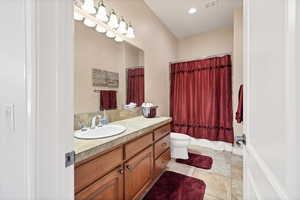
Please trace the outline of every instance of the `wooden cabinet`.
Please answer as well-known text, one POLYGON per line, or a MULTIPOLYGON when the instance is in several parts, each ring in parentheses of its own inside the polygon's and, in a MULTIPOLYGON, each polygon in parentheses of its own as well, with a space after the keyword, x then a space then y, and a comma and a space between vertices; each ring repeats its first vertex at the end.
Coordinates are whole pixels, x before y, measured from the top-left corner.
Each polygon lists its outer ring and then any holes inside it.
POLYGON ((154 144, 155 155, 155 159, 156 158, 165 151, 169 148, 170 144, 170 139, 169 135, 168 135, 164 137, 158 141, 154 144))
POLYGON ((166 135, 170 133, 171 127, 171 126, 172 125, 169 124, 165 125, 155 130, 154 131, 154 139, 155 141, 158 140, 166 135))
POLYGON ((153 152, 152 147, 150 147, 145 150, 127 162, 126 161, 125 168, 125 199, 128 200, 133 200, 138 198, 139 196, 147 186, 151 183, 152 179, 153 171, 153 152))
POLYGON ((123 158, 123 152, 122 148, 118 148, 116 149, 111 151, 103 155, 90 160, 88 162, 84 162, 76 166, 75 175, 75 192, 77 192, 81 190, 106 174, 118 166, 122 164, 123 158))
POLYGON ((75 196, 76 200, 132 200, 139 199, 146 189, 146 188, 150 186, 155 178, 157 176, 165 169, 166 165, 170 159, 169 140, 169 135, 170 125, 168 124, 154 130, 154 131, 132 140, 105 152, 87 159, 76 164, 75 169, 75 196))
POLYGON ((153 143, 153 134, 151 133, 149 133, 139 138, 132 141, 125 145, 125 159, 127 159, 131 158, 131 157, 147 147, 153 143))
POLYGON ((155 161, 155 167, 154 165, 155 172, 154 170, 155 176, 156 176, 160 175, 166 167, 170 159, 171 159, 170 155, 170 151, 169 149, 166 151, 158 157, 155 161))
POLYGON ((122 200, 123 198, 123 178, 124 180, 123 172, 123 168, 119 168, 111 172, 105 176, 101 178, 91 185, 82 191, 78 193, 75 197, 76 200, 122 200))

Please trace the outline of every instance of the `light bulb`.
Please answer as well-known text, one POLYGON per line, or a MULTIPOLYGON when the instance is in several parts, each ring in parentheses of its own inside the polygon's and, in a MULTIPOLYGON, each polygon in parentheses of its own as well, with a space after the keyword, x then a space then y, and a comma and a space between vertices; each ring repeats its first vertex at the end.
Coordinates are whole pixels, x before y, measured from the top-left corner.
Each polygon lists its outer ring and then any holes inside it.
POLYGON ((115 37, 115 33, 111 31, 107 31, 106 34, 107 37, 110 38, 114 38, 115 37))
POLYGON ((74 11, 74 19, 80 21, 82 21, 84 18, 82 15, 77 12, 74 11))
POLYGON ((119 37, 120 36, 116 36, 114 40, 117 42, 123 42, 123 38, 119 37))
POLYGON ((105 33, 106 31, 106 29, 99 25, 96 26, 96 31, 101 33, 105 33))
POLYGON ((118 23, 118 19, 114 11, 113 10, 110 16, 108 24, 111 28, 116 28, 114 29, 118 28, 119 24, 118 23))
POLYGON ((124 20, 123 18, 120 22, 119 27, 117 30, 119 32, 123 34, 126 34, 127 32, 127 25, 125 21, 124 20))
POLYGON ((96 12, 96 10, 94 6, 94 0, 85 0, 83 5, 82 8, 83 9, 89 13, 90 14, 95 14, 96 12))
POLYGON ((188 11, 188 13, 192 15, 196 13, 197 11, 197 9, 195 8, 190 8, 188 11))
POLYGON ((126 37, 131 38, 135 38, 134 30, 132 26, 130 25, 128 28, 127 32, 126 37))
POLYGON ((96 23, 91 20, 87 18, 85 18, 84 23, 86 26, 91 27, 95 27, 96 25, 96 23))
POLYGON ((102 21, 105 22, 109 21, 108 20, 107 12, 105 6, 102 4, 101 4, 98 9, 98 11, 96 17, 102 21))

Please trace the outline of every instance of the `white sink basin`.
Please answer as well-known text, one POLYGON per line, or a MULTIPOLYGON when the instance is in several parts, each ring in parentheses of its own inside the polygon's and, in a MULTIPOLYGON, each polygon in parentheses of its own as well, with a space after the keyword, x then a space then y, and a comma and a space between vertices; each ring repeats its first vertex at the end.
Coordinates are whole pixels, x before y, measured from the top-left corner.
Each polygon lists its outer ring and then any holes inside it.
POLYGON ((74 132, 74 137, 81 139, 94 139, 105 138, 117 135, 123 133, 125 130, 126 132, 126 127, 119 125, 104 125, 104 126, 93 129, 88 129, 85 131, 81 131, 81 130, 74 132))

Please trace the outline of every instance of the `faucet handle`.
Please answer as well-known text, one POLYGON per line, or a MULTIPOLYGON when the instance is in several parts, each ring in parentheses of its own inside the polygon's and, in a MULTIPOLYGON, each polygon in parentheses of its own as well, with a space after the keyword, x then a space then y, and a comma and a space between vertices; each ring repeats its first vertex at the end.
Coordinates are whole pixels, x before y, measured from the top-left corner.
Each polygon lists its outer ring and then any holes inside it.
POLYGON ((79 122, 79 126, 81 131, 86 131, 87 130, 86 125, 84 121, 80 120, 79 122))

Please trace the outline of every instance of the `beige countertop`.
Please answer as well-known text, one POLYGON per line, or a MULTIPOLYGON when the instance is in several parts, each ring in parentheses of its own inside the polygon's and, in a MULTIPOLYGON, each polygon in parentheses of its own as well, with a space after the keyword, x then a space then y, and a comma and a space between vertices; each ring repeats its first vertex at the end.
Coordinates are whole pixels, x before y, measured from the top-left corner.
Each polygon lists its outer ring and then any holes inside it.
POLYGON ((74 138, 75 147, 75 151, 76 157, 75 156, 76 163, 83 160, 98 153, 102 152, 119 145, 123 143, 127 142, 135 138, 148 132, 150 132, 159 127, 172 121, 170 117, 143 118, 145 117, 140 116, 124 120, 112 122, 111 124, 121 125, 126 127, 128 129, 124 133, 114 136, 108 138, 96 139, 92 139, 86 140, 74 138))

